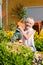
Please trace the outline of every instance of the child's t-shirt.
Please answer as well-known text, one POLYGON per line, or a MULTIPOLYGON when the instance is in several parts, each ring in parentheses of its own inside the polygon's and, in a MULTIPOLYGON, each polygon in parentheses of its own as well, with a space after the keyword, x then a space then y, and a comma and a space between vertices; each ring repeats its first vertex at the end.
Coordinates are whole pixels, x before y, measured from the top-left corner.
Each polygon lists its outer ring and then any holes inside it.
MULTIPOLYGON (((32 47, 34 47, 34 32, 30 37, 29 39, 25 39, 23 35, 22 40, 22 41, 24 45, 32 47)), ((27 34, 33 30, 31 27, 30 29, 25 31, 26 35, 27 34)))

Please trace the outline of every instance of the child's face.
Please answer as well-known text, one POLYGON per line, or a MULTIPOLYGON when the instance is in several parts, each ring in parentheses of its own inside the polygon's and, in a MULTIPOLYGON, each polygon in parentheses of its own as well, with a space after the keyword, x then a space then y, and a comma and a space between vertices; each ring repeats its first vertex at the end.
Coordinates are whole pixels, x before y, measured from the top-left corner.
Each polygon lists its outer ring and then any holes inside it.
POLYGON ((32 28, 33 24, 32 20, 31 19, 27 19, 29 20, 26 20, 25 25, 26 25, 26 29, 32 28))

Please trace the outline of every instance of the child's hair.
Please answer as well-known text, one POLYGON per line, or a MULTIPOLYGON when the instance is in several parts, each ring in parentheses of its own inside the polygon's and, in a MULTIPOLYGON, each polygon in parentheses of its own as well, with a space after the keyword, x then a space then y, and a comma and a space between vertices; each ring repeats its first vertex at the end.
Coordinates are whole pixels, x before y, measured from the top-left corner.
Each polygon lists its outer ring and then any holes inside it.
POLYGON ((33 25, 32 26, 34 25, 34 19, 32 17, 28 17, 26 20, 26 21, 31 20, 31 21, 33 25))

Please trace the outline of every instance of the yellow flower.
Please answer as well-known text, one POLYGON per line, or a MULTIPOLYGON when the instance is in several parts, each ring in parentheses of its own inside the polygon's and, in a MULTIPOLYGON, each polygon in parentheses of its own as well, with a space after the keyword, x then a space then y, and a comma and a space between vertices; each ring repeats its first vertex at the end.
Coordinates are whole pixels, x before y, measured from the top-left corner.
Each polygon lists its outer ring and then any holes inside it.
POLYGON ((14 32, 12 31, 7 31, 7 36, 11 38, 14 34, 14 32))
POLYGON ((41 30, 39 36, 37 32, 35 34, 34 38, 35 40, 39 39, 39 40, 43 41, 43 30, 41 30))

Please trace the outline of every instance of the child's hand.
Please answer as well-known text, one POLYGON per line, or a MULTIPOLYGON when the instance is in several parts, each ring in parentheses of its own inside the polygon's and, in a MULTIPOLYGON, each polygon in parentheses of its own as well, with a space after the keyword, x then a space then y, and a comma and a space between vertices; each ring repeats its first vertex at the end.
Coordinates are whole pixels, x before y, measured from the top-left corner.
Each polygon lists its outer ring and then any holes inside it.
POLYGON ((19 40, 19 43, 22 43, 22 40, 19 40))

